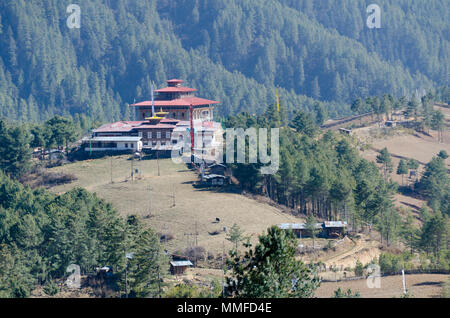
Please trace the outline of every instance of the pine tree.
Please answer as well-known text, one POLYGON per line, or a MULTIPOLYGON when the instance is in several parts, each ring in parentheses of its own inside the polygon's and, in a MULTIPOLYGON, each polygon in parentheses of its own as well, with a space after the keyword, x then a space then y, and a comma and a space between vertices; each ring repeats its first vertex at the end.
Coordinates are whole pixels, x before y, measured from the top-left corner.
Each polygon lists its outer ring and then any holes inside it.
POLYGON ((391 156, 386 147, 382 149, 377 157, 376 156, 377 163, 381 163, 383 167, 383 170, 386 182, 387 182, 388 178, 388 174, 392 172, 393 168, 392 160, 391 156))
POLYGON ((438 142, 443 142, 443 131, 445 126, 444 117, 445 117, 443 113, 439 110, 433 112, 431 120, 431 127, 432 129, 437 131, 438 133, 438 142))
POLYGON ((397 169, 397 174, 402 176, 402 185, 404 185, 403 179, 405 174, 408 174, 408 167, 405 161, 406 160, 401 159, 399 162, 397 169))
POLYGON ((245 256, 240 256, 233 252, 231 254, 231 258, 226 261, 231 271, 226 277, 226 293, 228 296, 241 298, 274 298, 299 297, 303 298, 312 297, 319 284, 319 279, 315 271, 310 267, 306 265, 295 257, 297 243, 293 233, 284 231, 276 227, 268 228, 268 233, 259 237, 259 241, 254 250, 246 251, 245 256))
POLYGON ((131 289, 133 290, 138 297, 152 297, 161 296, 162 280, 168 271, 168 267, 166 258, 158 237, 154 231, 149 229, 147 229, 138 234, 136 241, 136 248, 135 253, 130 263, 130 272, 129 276, 131 289))
POLYGON ((310 137, 312 137, 316 134, 317 130, 313 117, 311 114, 300 110, 296 112, 295 116, 290 125, 292 128, 296 129, 296 131, 304 134, 310 137))
POLYGON ((244 239, 243 237, 243 233, 239 226, 235 223, 234 223, 230 230, 229 235, 228 233, 226 239, 231 242, 235 245, 235 251, 237 251, 239 242, 240 242, 244 239))

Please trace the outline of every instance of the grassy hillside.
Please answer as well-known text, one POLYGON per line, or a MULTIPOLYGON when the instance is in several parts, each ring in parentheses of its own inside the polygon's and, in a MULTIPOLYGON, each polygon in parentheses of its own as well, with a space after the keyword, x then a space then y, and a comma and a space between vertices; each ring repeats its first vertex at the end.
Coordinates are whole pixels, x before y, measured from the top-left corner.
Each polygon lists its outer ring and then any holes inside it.
POLYGON ((52 169, 51 171, 74 173, 79 180, 70 184, 50 189, 55 192, 65 192, 74 187, 81 186, 109 202, 123 215, 136 214, 141 217, 159 232, 173 235, 174 239, 167 242, 166 248, 173 251, 187 248, 188 241, 193 244, 194 236, 184 235, 198 231, 198 245, 203 247, 208 251, 216 255, 222 252, 223 242, 227 252, 231 247, 231 243, 225 239, 224 227, 230 229, 235 222, 244 230, 246 236, 251 235, 253 241, 269 227, 280 223, 300 221, 298 219, 264 203, 261 203, 238 194, 222 193, 195 189, 191 184, 197 180, 197 176, 183 165, 176 165, 170 159, 160 160, 160 176, 157 174, 157 160, 144 160, 134 166, 142 172, 139 180, 130 181, 131 163, 126 156, 112 158, 113 178, 114 183, 110 184, 111 176, 111 159, 102 159, 79 162, 52 169), (173 206, 173 195, 175 191, 175 206, 173 206), (216 231, 220 233, 216 235, 209 235, 216 231), (220 219, 220 223, 215 223, 216 218, 220 219))

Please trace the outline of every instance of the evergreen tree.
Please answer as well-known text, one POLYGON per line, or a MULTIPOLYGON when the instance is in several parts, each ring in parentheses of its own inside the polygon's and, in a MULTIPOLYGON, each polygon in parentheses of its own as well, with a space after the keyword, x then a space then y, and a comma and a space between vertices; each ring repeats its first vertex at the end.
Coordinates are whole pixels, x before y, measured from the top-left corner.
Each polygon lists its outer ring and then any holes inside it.
POLYGON ((245 256, 240 256, 235 253, 231 253, 231 259, 227 259, 227 264, 230 268, 231 272, 226 278, 226 294, 231 297, 260 298, 312 297, 319 284, 319 280, 316 272, 295 257, 295 253, 297 244, 293 233, 284 231, 276 227, 268 228, 268 233, 259 237, 259 241, 254 250, 246 251, 245 256))
POLYGON ((227 235, 226 239, 231 242, 235 245, 235 251, 237 251, 239 242, 240 242, 244 239, 243 237, 243 233, 242 231, 236 223, 234 223, 230 230, 229 234, 227 235))
POLYGON ((315 247, 315 239, 319 229, 316 228, 317 222, 317 220, 311 213, 307 218, 306 220, 305 227, 309 234, 310 235, 311 235, 313 242, 313 250, 315 247))
POLYGON ((448 175, 446 166, 443 159, 439 157, 435 157, 425 166, 425 170, 418 186, 419 191, 427 198, 429 204, 435 211, 439 210, 448 214, 450 213, 449 197, 450 189, 450 179, 448 175))
POLYGON ((386 147, 382 149, 377 157, 376 156, 377 163, 381 163, 383 167, 383 170, 386 182, 387 182, 388 178, 388 174, 392 172, 393 168, 392 160, 391 156, 386 147))
POLYGON ((138 234, 136 241, 136 250, 134 255, 130 262, 130 271, 129 276, 131 288, 138 297, 154 297, 162 295, 162 281, 168 270, 167 260, 158 237, 154 231, 148 229, 138 234))
POLYGON ((437 131, 438 133, 438 142, 443 142, 443 132, 445 125, 444 118, 444 114, 439 110, 433 112, 431 120, 431 127, 432 129, 437 131))
POLYGON ((297 111, 293 120, 290 125, 292 128, 296 129, 296 131, 304 134, 310 137, 312 137, 316 134, 317 130, 317 128, 314 122, 313 118, 310 113, 307 113, 303 111, 297 111))
POLYGON ((403 179, 405 174, 408 174, 408 167, 405 161, 406 160, 401 159, 399 162, 397 169, 397 174, 402 176, 402 185, 404 184, 403 179))
POLYGON ((434 216, 427 220, 423 225, 421 233, 420 244, 421 248, 428 253, 434 253, 435 257, 437 258, 441 250, 447 248, 447 244, 449 227, 448 218, 446 217, 444 218, 440 212, 436 212, 434 216))
POLYGON ((0 169, 1 169, 10 176, 15 178, 20 176, 30 168, 31 150, 29 146, 30 142, 30 137, 27 131, 23 128, 18 126, 10 127, 2 120, 0 120, 0 169))

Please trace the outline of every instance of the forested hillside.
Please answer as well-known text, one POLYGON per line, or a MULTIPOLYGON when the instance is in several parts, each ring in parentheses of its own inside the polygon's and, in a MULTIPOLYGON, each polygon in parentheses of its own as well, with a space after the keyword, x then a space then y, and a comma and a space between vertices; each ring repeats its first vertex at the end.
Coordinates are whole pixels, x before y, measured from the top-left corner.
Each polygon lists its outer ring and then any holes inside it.
POLYGON ((415 1, 379 1, 383 11, 382 29, 369 29, 365 26, 366 14, 364 5, 357 1, 310 1, 268 0, 252 2, 234 0, 226 1, 206 1, 126 0, 122 1, 92 0, 81 1, 81 29, 69 29, 66 24, 68 0, 5 0, 0 3, 0 115, 12 120, 38 122, 56 115, 85 115, 89 121, 108 121, 131 118, 127 104, 149 98, 151 81, 158 87, 163 86, 166 79, 174 77, 185 79, 188 85, 199 89, 199 95, 222 101, 217 113, 224 116, 241 112, 262 113, 267 105, 274 102, 275 86, 279 86, 281 99, 290 114, 296 109, 312 110, 316 100, 326 107, 331 117, 350 113, 349 103, 355 98, 386 94, 409 95, 415 90, 448 85, 448 31, 445 1, 435 0, 420 4, 415 1))

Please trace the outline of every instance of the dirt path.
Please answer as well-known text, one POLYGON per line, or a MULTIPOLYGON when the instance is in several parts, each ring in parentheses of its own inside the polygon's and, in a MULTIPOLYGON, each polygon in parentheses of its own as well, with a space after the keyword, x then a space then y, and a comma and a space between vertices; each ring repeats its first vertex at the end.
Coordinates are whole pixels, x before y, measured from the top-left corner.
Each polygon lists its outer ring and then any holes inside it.
POLYGON ((328 267, 330 266, 343 268, 348 267, 352 268, 356 265, 357 259, 364 264, 369 263, 373 258, 378 256, 380 252, 378 246, 378 242, 371 240, 360 239, 355 241, 352 240, 353 246, 345 251, 337 255, 334 255, 328 258, 322 259, 322 262, 328 267))

